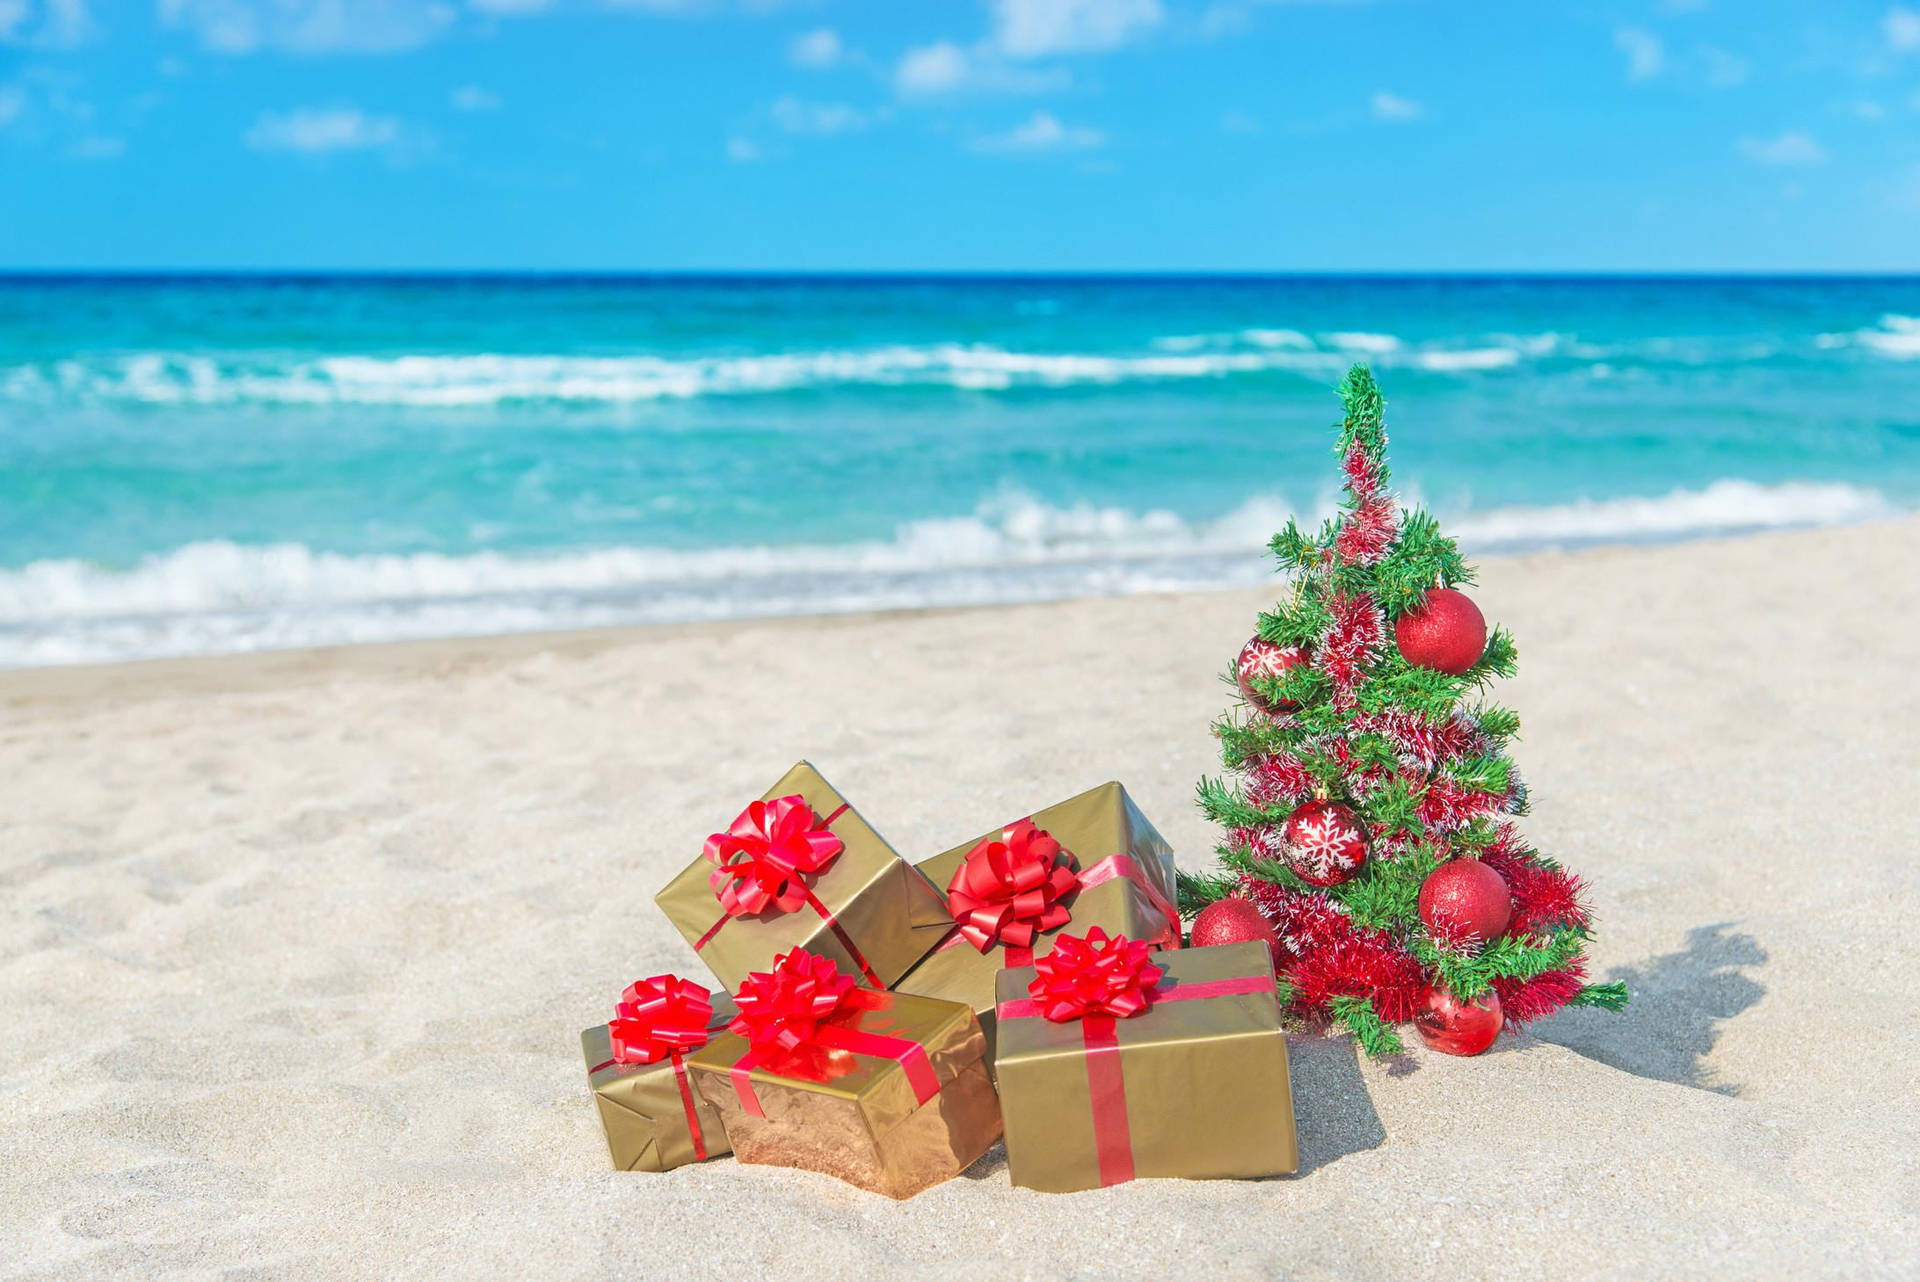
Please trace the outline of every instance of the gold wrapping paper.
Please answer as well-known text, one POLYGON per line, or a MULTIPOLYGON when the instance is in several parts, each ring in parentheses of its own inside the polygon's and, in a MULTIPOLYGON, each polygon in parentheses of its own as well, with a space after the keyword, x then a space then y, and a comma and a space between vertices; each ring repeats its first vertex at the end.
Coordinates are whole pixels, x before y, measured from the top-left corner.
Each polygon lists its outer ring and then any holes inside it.
MULTIPOLYGON (((1174 853, 1118 782, 1109 782, 1032 814, 1032 821, 1074 854, 1082 873, 1112 854, 1128 855, 1169 904, 1174 901, 1174 853)), ((1005 963, 1004 950, 997 946, 984 954, 963 939, 946 946, 945 940, 894 987, 899 991, 965 1003, 975 1010, 992 1047, 994 1039, 995 978, 1005 963)), ((1150 939, 1166 929, 1165 915, 1132 880, 1116 878, 1077 892, 1067 902, 1072 919, 1064 926, 1034 940, 1034 956, 1049 954, 1059 931, 1083 936, 1095 926, 1134 939, 1150 939)), ((997 836, 1006 825, 915 865, 943 897, 954 873, 977 842, 997 836)))
MULTIPOLYGON (((615 1170, 666 1171, 698 1160, 682 1097, 670 1058, 651 1064, 613 1064, 609 1027, 603 1024, 581 1032, 582 1049, 592 1091, 615 1170)), ((721 1115, 694 1090, 689 1068, 689 1085, 707 1159, 724 1155, 732 1151, 721 1115)), ((723 1029, 737 1011, 726 994, 714 994, 712 1029, 723 1029)))
POLYGON ((762 1068, 752 1069, 751 1084, 764 1116, 755 1118, 742 1104, 732 1076, 733 1065, 748 1052, 747 1040, 730 1033, 717 1038, 687 1059, 698 1090, 723 1119, 738 1160, 817 1171, 895 1198, 906 1198, 962 1172, 1001 1136, 1000 1109, 986 1070, 984 1037, 970 1009, 960 1004, 891 993, 888 1009, 861 1012, 853 1029, 908 1040, 923 1046, 941 1089, 927 1104, 919 1104, 902 1064, 891 1058, 838 1052, 834 1057, 836 1076, 824 1083, 783 1077, 762 1068))
MULTIPOLYGON (((825 870, 809 880, 811 890, 868 961, 881 985, 893 984, 938 942, 950 924, 941 895, 850 807, 830 824, 844 848, 825 870)), ((846 973, 860 975, 860 968, 826 920, 809 906, 786 912, 769 912, 729 919, 697 952, 726 989, 737 989, 749 972, 769 970, 776 956, 797 947, 832 958, 846 973)), ((714 865, 698 857, 655 896, 657 904, 691 945, 704 938, 724 914, 709 881, 714 865)), ((847 802, 809 763, 800 762, 763 796, 766 800, 798 793, 823 820, 847 802)), ((713 830, 722 830, 734 815, 717 818, 713 830)))
MULTIPOLYGON (((1137 1017, 1114 1020, 1125 1100, 1124 1109, 1135 1177, 1246 1178, 1292 1173, 1298 1161, 1287 1049, 1276 992, 1270 986, 1254 993, 1155 1003, 1137 1017)), ((1000 1020, 997 1063, 1010 1176, 1014 1184, 1052 1193, 1102 1186, 1084 1032, 1081 1021, 1055 1022, 1036 1016, 1000 1020)), ((1252 942, 1161 952, 1153 961, 1166 972, 1162 985, 1192 984, 1249 976, 1273 977, 1268 946, 1252 942)), ((1002 971, 997 992, 1002 1001, 1026 998, 1033 968, 1002 971)))

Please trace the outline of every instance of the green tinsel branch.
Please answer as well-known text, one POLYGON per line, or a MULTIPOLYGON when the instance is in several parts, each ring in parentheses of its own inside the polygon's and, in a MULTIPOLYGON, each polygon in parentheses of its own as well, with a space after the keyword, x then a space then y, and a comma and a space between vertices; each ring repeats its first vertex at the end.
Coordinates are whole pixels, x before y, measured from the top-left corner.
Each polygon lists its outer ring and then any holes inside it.
POLYGON ((1332 1016, 1348 1029, 1366 1054, 1373 1059, 1386 1058, 1404 1052, 1404 1045, 1395 1029, 1383 1021, 1366 998, 1351 996, 1336 996, 1327 1005, 1332 1016))
POLYGON ((1629 1001, 1629 993, 1625 983, 1617 981, 1586 985, 1567 1001, 1568 1006, 1588 1006, 1616 1012, 1622 1010, 1629 1001))

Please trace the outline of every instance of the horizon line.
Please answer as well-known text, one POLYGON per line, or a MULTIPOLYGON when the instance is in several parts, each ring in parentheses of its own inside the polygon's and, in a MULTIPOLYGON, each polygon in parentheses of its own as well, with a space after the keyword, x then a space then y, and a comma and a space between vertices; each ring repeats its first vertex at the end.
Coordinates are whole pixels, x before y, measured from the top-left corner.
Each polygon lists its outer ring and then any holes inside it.
POLYGON ((1920 280, 1920 268, 1893 270, 1863 269, 1324 269, 1234 270, 1182 269, 858 269, 614 268, 270 268, 248 267, 170 268, 0 267, 0 282, 36 281, 287 280, 382 279, 400 281, 542 279, 566 281, 727 280, 888 280, 1065 281, 1165 280, 1258 281, 1334 279, 1500 281, 1504 280, 1615 281, 1690 280, 1920 280))

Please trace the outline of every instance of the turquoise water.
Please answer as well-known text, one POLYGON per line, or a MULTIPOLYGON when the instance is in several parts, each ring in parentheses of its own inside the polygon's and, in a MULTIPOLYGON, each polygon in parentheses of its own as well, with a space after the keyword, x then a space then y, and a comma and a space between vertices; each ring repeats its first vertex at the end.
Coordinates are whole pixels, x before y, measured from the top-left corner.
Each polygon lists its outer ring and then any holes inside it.
POLYGON ((0 664, 34 664, 415 636, 1237 584, 1265 575, 1260 545, 1289 512, 1318 513, 1333 497, 1331 386, 1350 360, 1372 360, 1388 391, 1397 481, 1444 515, 1471 553, 1555 543, 1656 539, 1863 519, 1920 504, 1920 279, 471 278, 0 279, 0 664))

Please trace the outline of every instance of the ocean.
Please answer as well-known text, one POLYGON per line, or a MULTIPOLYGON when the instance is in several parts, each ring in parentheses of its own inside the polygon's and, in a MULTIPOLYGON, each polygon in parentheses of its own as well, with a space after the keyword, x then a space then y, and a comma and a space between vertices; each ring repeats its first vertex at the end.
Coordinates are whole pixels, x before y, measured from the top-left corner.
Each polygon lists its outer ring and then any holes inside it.
POLYGON ((1675 539, 1880 518, 1920 506, 1920 278, 1004 277, 32 277, 0 278, 0 666, 30 666, 419 637, 1248 585, 1270 574, 1262 545, 1290 513, 1317 518, 1335 498, 1333 385, 1353 360, 1371 361, 1386 388, 1397 487, 1435 510, 1471 556, 1545 546, 1675 539))

